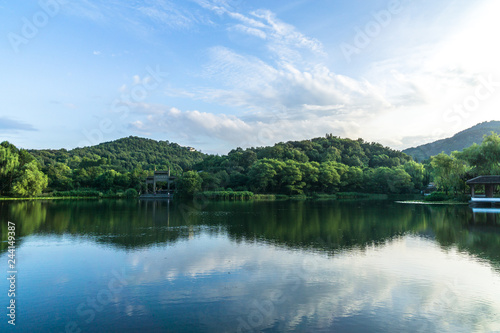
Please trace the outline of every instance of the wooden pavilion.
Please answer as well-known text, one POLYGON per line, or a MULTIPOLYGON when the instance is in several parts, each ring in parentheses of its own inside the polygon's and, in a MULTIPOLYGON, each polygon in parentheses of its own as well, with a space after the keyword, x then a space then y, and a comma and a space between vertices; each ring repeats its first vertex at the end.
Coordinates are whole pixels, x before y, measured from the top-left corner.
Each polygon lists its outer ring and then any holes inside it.
POLYGON ((480 176, 469 180, 465 183, 471 187, 471 202, 500 203, 500 198, 494 198, 495 193, 495 189, 500 183, 500 176, 496 175, 490 175, 486 176, 480 176), (485 195, 477 195, 475 191, 477 186, 484 186, 485 190, 485 195))
POLYGON ((168 171, 155 171, 153 176, 148 176, 146 179, 146 192, 139 197, 142 199, 162 199, 164 198, 169 199, 173 197, 173 193, 174 191, 172 187, 175 185, 176 179, 177 177, 170 175, 170 167, 168 171), (167 189, 163 189, 159 190, 157 188, 157 183, 160 182, 167 183, 167 189), (149 185, 152 185, 152 193, 149 192, 149 185))

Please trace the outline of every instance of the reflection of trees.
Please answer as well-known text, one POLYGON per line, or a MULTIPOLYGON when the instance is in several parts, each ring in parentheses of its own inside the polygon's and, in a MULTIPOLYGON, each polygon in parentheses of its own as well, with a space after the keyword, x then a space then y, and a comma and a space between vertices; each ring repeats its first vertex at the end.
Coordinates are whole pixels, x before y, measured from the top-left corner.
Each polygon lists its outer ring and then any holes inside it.
POLYGON ((21 236, 29 235, 37 231, 42 223, 46 220, 46 210, 42 208, 39 203, 31 201, 22 201, 12 204, 1 202, 0 205, 1 235, 0 254, 7 250, 8 246, 7 239, 8 241, 8 221, 14 222, 16 225, 16 244, 19 244, 21 236), (29 217, 27 221, 24 220, 28 215, 29 217))
POLYGON ((241 219, 234 223, 229 223, 228 228, 231 237, 237 240, 245 239, 252 240, 260 240, 299 248, 303 247, 329 251, 353 247, 364 247, 368 245, 383 243, 388 239, 403 234, 411 229, 418 229, 421 222, 414 218, 411 211, 387 202, 330 202, 283 202, 257 203, 252 209, 251 214, 243 214, 241 219), (388 213, 389 205, 394 211, 388 213))
MULTIPOLYGON (((112 244, 119 247, 132 248, 146 246, 164 242, 175 241, 180 237, 188 237, 188 229, 175 227, 186 225, 179 214, 175 216, 168 216, 168 203, 164 201, 157 201, 141 202, 122 200, 109 200, 100 201, 88 200, 64 201, 31 201, 2 203, 1 209, 2 229, 2 241, 7 240, 7 220, 15 222, 18 244, 20 238, 34 233, 45 234, 68 234, 89 237, 100 243, 112 244)), ((7 249, 7 243, 2 243, 1 252, 7 249)))
MULTIPOLYGON (((384 201, 373 201, 263 202, 212 202, 201 211, 192 204, 161 201, 93 200, 63 201, 31 201, 0 203, 2 241, 7 241, 7 221, 16 222, 17 239, 34 233, 83 236, 89 237, 99 243, 130 249, 186 239, 201 230, 210 233, 227 233, 229 238, 239 242, 244 240, 270 243, 297 249, 308 249, 330 253, 355 247, 360 248, 373 245, 383 244, 388 240, 409 233, 433 236, 445 250, 452 246, 495 263, 500 268, 500 225, 478 214, 474 224, 470 208, 459 206, 402 205, 384 201)), ((8 246, 6 242, 2 242, 0 250, 4 252, 8 246)))
POLYGON ((445 207, 427 207, 427 214, 433 218, 433 229, 435 233, 437 241, 446 249, 452 246, 457 246, 459 251, 465 251, 471 254, 487 260, 491 261, 494 266, 500 269, 500 232, 499 215, 488 213, 477 213, 473 219, 473 213, 469 207, 451 206, 445 207))

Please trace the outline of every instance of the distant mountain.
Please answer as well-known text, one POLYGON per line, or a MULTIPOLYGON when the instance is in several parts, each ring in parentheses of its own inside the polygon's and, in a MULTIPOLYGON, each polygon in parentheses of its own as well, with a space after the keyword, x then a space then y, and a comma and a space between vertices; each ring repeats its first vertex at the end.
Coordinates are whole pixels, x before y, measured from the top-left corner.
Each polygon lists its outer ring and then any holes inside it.
POLYGON ((480 123, 470 128, 460 132, 449 138, 439 140, 434 142, 403 150, 403 152, 411 156, 418 161, 422 161, 443 152, 449 154, 453 151, 460 151, 476 143, 480 145, 483 140, 484 135, 490 134, 492 131, 500 134, 500 121, 490 121, 486 122, 480 123))

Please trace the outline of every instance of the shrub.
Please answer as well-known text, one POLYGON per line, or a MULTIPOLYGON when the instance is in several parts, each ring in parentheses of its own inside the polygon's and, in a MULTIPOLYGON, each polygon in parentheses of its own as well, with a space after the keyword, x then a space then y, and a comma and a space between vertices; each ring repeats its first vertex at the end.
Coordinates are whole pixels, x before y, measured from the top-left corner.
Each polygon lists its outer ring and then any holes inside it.
POLYGON ((455 195, 454 201, 461 202, 469 202, 470 200, 470 195, 464 194, 460 194, 456 196, 455 195))
POLYGON ((353 199, 368 198, 370 195, 364 193, 350 192, 338 192, 336 195, 338 199, 353 199))
POLYGON ((445 201, 450 199, 450 197, 446 194, 444 192, 440 192, 436 191, 427 196, 424 197, 424 201, 436 202, 437 201, 445 201))
POLYGON ((134 188, 130 188, 125 191, 125 196, 128 198, 134 198, 138 196, 138 192, 134 188))
POLYGON ((54 191, 53 194, 54 197, 101 197, 102 193, 98 191, 94 190, 73 190, 69 191, 54 191))
POLYGON ((249 191, 229 191, 225 190, 227 191, 207 191, 196 194, 197 199, 198 198, 205 198, 211 200, 248 200, 253 198, 254 197, 254 193, 249 191))

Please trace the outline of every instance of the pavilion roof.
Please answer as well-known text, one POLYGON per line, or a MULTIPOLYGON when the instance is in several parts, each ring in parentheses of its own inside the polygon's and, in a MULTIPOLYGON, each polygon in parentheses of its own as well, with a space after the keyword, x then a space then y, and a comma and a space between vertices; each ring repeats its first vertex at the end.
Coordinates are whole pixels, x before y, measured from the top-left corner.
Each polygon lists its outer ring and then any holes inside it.
POLYGON ((498 175, 489 175, 487 176, 479 176, 475 178, 471 179, 466 182, 468 185, 472 185, 479 184, 479 185, 484 184, 500 184, 500 176, 498 175))

